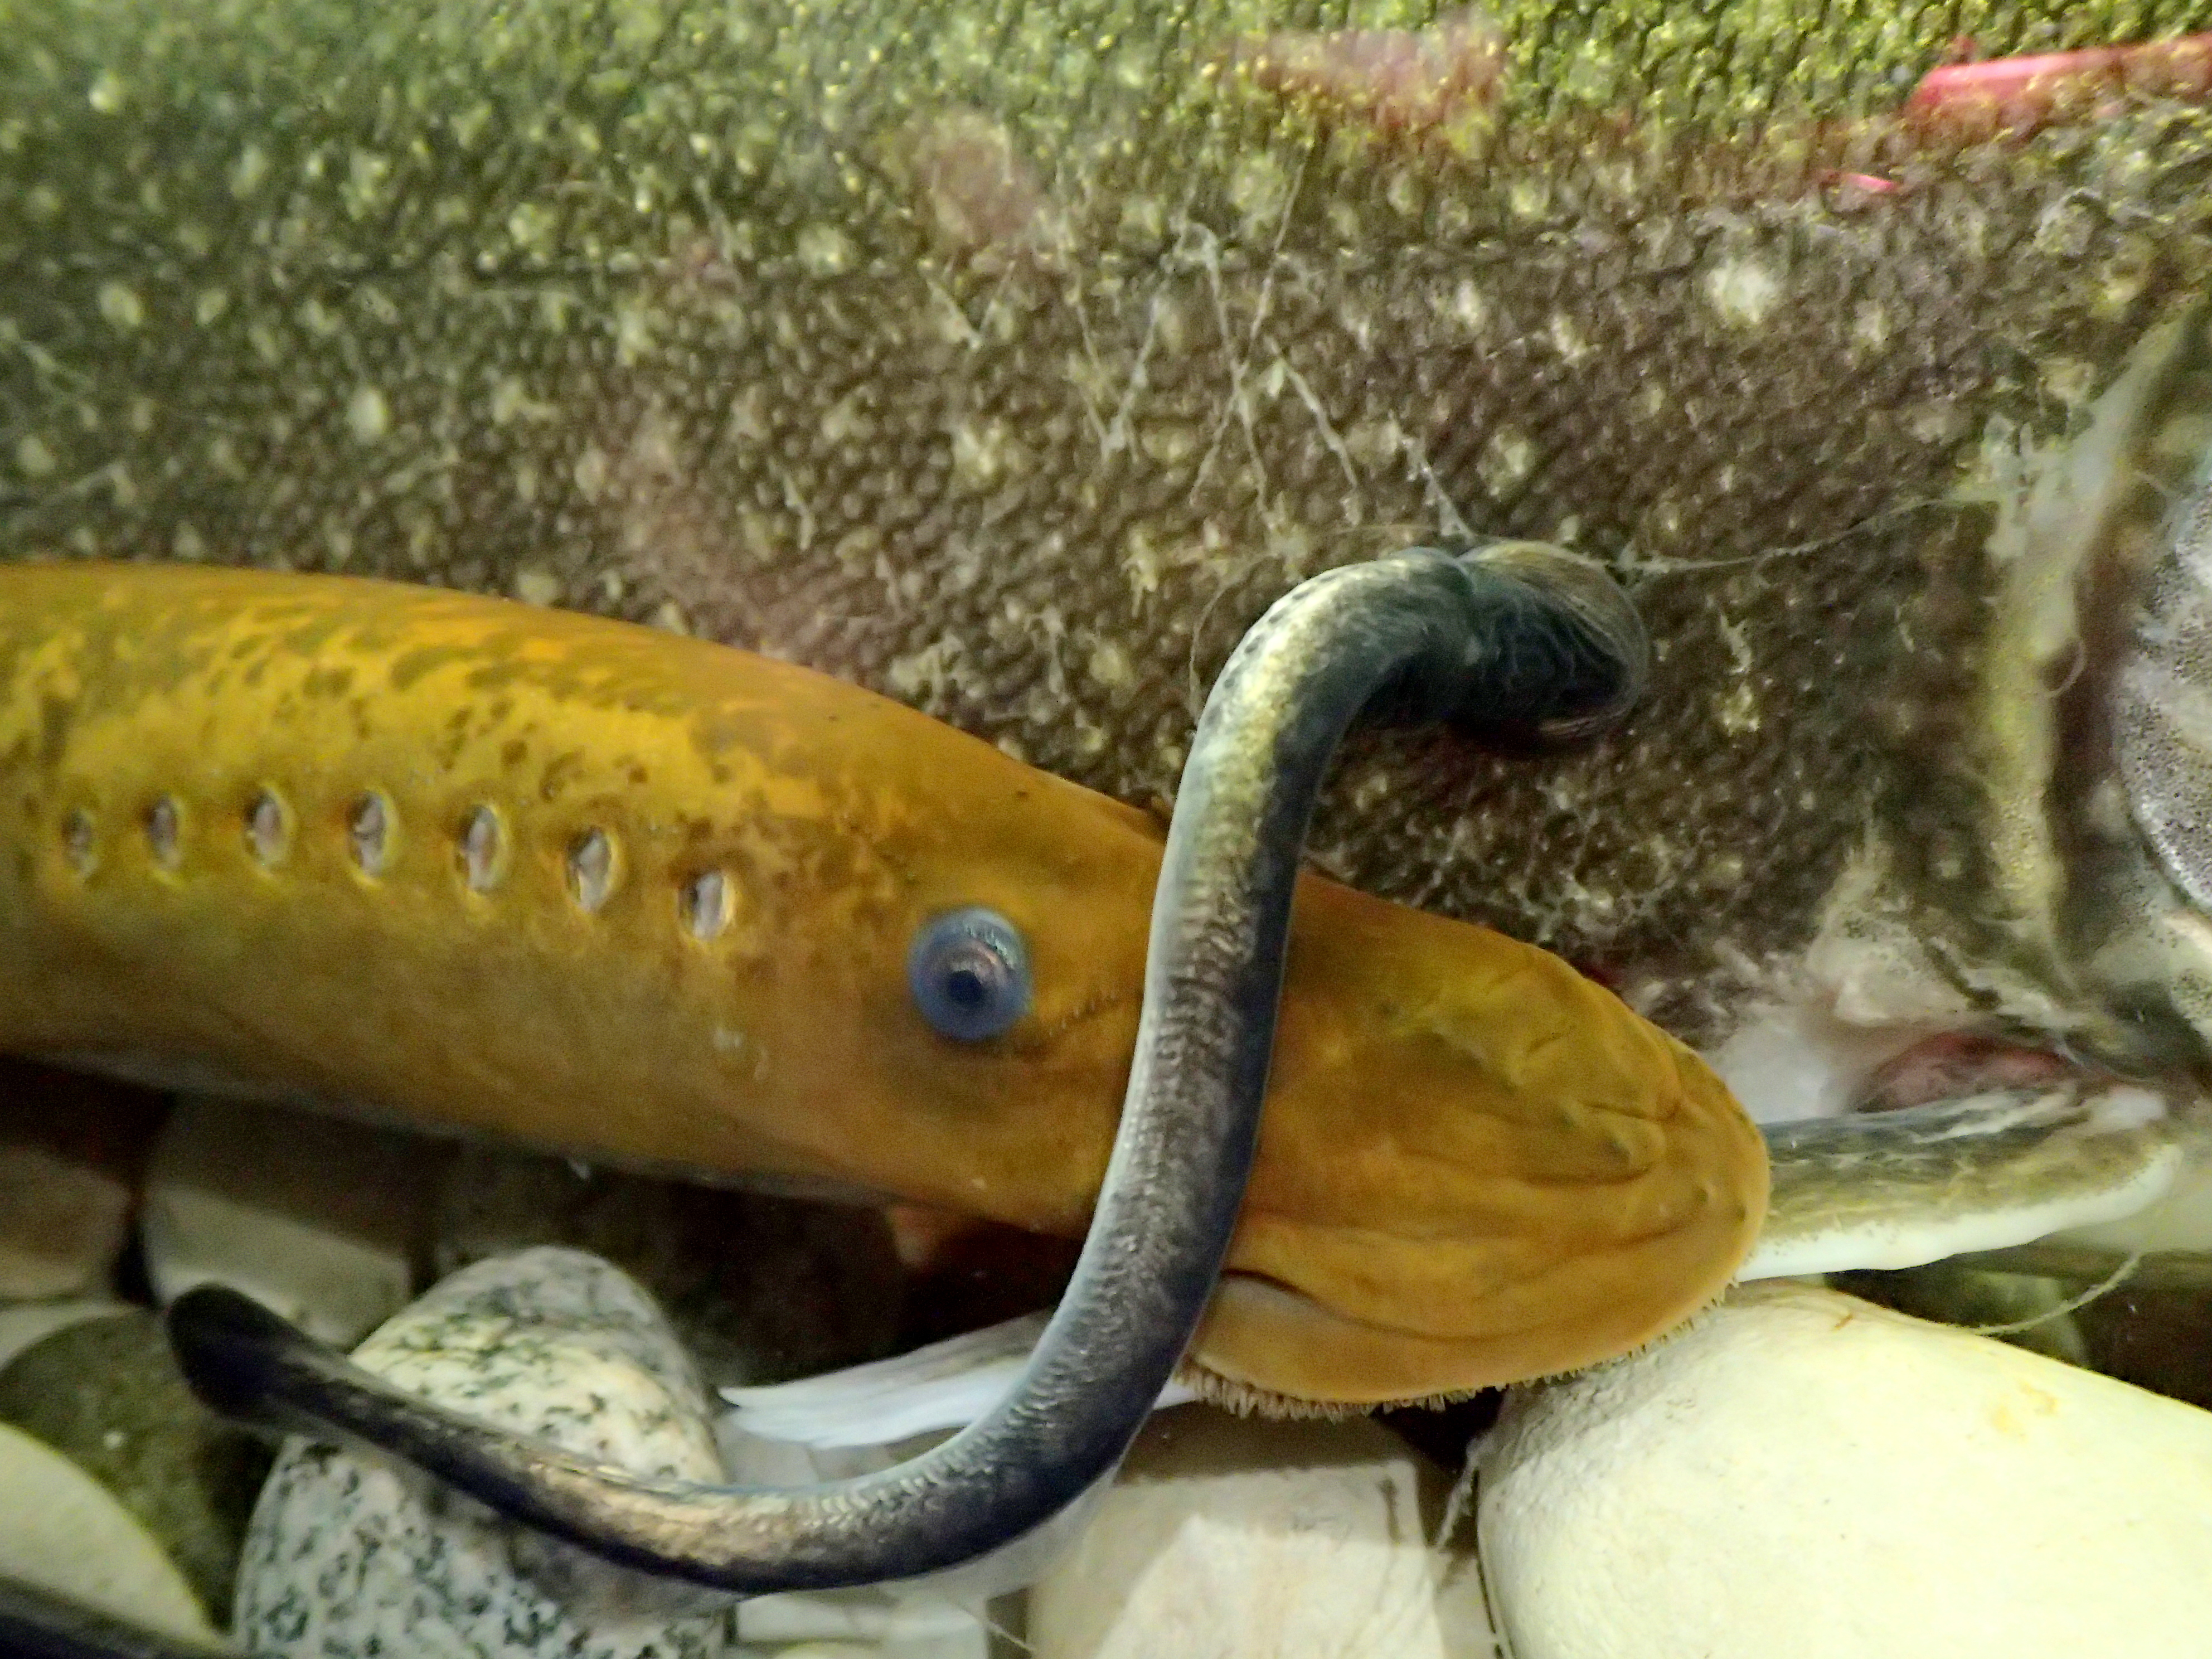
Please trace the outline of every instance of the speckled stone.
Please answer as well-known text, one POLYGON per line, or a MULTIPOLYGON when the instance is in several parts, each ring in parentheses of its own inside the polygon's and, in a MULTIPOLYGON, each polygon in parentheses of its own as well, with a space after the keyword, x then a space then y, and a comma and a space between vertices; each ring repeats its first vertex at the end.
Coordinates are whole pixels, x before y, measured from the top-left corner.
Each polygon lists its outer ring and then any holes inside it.
POLYGON ((0 1420, 27 1432, 66 1455, 105 1486, 160 1543, 207 1608, 218 1616, 230 1606, 238 1556, 249 1515, 272 1457, 265 1443, 225 1423, 194 1400, 174 1363, 157 1316, 143 1309, 118 1309, 112 1314, 70 1322, 27 1346, 0 1370, 0 1420))
POLYGON ((568 1244, 600 1256, 637 1279, 654 1296, 711 1387, 744 1386, 811 1375, 880 1357, 898 1336, 902 1273, 888 1224, 876 1209, 792 1200, 590 1169, 568 1161, 472 1146, 463 1150, 446 1174, 435 1207, 433 1261, 441 1274, 486 1256, 539 1244, 568 1244))
MULTIPOLYGON (((252 1654, 337 1659, 403 1655, 410 1659, 711 1659, 727 1651, 727 1605, 684 1588, 653 1583, 500 1520, 481 1506, 383 1459, 295 1440, 287 1444, 254 1515, 238 1584, 234 1638, 252 1654)), ((355 1352, 357 1363, 419 1394, 644 1475, 711 1481, 721 1479, 706 1397, 690 1364, 649 1297, 620 1271, 579 1251, 545 1247, 482 1261, 451 1277, 379 1330, 355 1352)))

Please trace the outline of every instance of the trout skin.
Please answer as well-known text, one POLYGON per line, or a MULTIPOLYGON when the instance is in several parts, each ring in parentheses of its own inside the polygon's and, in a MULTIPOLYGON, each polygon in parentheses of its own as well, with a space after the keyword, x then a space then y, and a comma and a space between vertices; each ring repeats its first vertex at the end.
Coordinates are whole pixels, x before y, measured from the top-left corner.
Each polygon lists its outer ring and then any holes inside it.
MULTIPOLYGON (((890 702, 801 668, 629 625, 387 583, 179 568, 15 564, 0 580, 0 1048, 83 1056, 184 1056, 268 1091, 632 1163, 833 1183, 1064 1233, 1082 1231, 1104 1169, 1133 1049, 1162 839, 1153 820, 890 702), (911 1005, 905 955, 932 916, 977 902, 999 910, 1030 941, 1035 1003, 1005 1037, 968 1045, 938 1036, 911 1005)), ((1225 1281, 1194 1357, 1209 1373, 1273 1396, 1342 1405, 1450 1393, 1590 1363, 1650 1339, 1718 1293, 1757 1235, 1767 1190, 1764 1143, 1729 1092, 1695 1056, 1552 956, 1485 929, 1413 911, 1307 876, 1299 895, 1261 1151, 1225 1281)))
MULTIPOLYGON (((1492 28, 1410 4, 1335 14, 1264 3, 546 3, 0 0, 0 558, 118 556, 374 574, 621 614, 787 657, 893 696, 1088 787, 1146 806, 1169 799, 1205 684, 1244 626, 1303 575, 1411 543, 1530 535, 1602 556, 1629 584, 1657 643, 1656 681, 1638 717, 1589 750, 1531 761, 1435 732, 1357 738, 1318 817, 1313 856, 1340 879, 1558 949, 1688 1040, 1715 1048, 1778 998, 1886 1026, 1973 1024, 2151 1070, 2200 1062, 2209 955, 2142 930, 2165 900, 2122 836, 2069 817, 2097 796, 2095 623, 2130 592, 2106 544, 2080 627, 2021 622, 2069 574, 2000 545, 2030 469, 2092 427, 2100 399, 2201 289, 2212 246, 2203 109, 2138 87, 1996 136, 1907 118, 1915 79, 1950 56, 2084 47, 2212 26, 2212 7, 1942 6, 1798 21, 1772 5, 1498 8, 1492 28), (2084 862, 2127 866, 2125 906, 2085 887, 2084 862)), ((2160 416, 2120 447, 2154 460, 2160 416)))

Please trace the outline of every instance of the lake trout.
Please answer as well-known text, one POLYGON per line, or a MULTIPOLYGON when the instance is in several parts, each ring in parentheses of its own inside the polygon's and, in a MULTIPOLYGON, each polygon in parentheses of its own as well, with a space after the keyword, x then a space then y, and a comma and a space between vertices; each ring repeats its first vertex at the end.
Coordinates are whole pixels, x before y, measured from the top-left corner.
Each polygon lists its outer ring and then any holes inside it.
POLYGON ((1504 756, 1446 731, 1355 738, 1316 824, 1316 863, 1351 884, 1560 951, 1716 1062, 1765 1115, 1838 1104, 1933 1034, 2185 1082, 2212 1031, 2212 937, 2136 820, 2104 721, 2165 500, 2202 451, 2212 372, 2194 311, 2212 246, 2201 58, 2186 40, 1941 93, 1952 59, 2124 46, 2212 24, 2212 8, 1922 7, 1909 21, 1766 6, 1502 7, 1484 18, 1415 6, 412 4, 234 0, 177 15, 149 4, 0 1, 0 557, 129 557, 379 574, 608 612, 790 659, 909 702, 1045 769, 1140 806, 1169 802, 1206 684, 1245 626, 1305 574, 1412 544, 1534 535, 1590 552, 1625 580, 1655 640, 1651 690, 1624 729, 1574 753, 1504 756))

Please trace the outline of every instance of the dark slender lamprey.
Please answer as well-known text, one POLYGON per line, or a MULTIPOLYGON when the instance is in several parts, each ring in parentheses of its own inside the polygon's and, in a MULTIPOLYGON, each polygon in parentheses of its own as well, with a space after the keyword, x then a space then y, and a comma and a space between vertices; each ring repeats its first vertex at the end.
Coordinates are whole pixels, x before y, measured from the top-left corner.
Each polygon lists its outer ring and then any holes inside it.
POLYGON ((1329 756, 1363 707, 1395 719, 1444 720, 1551 738, 1594 730, 1627 708, 1645 672, 1645 639, 1632 607, 1595 566, 1549 549, 1511 543, 1461 558, 1424 549, 1316 577, 1273 606, 1237 648, 1208 699, 1187 765, 1155 900, 1137 1047, 1120 1126, 1088 1237, 1066 1294, 1013 1390, 981 1419, 942 1446, 885 1473, 805 1490, 711 1487, 641 1481, 416 1400, 369 1376, 236 1292, 210 1286, 186 1294, 170 1310, 170 1333, 194 1388, 216 1409, 275 1429, 337 1432, 399 1455, 517 1519, 632 1567, 750 1595, 884 1582, 951 1568, 988 1553, 1042 1525, 1114 1468, 1185 1353, 1220 1274, 1250 1171, 1275 1029, 1299 849, 1329 756))

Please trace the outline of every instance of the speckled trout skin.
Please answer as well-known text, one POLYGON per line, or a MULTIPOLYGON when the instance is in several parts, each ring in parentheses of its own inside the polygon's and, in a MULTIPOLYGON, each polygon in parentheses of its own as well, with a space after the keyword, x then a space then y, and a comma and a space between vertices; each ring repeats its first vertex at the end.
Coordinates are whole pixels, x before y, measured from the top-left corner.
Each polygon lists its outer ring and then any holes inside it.
MULTIPOLYGON (((1103 1172, 1133 1048, 1162 838, 1155 821, 870 693, 794 666, 636 627, 410 586, 184 568, 15 564, 0 577, 0 1048, 196 1059, 263 1088, 624 1161, 829 1182, 1046 1230, 1080 1232, 1103 1172), (1035 1002, 1004 1038, 969 1044, 939 1037, 911 1004, 905 955, 930 917, 971 903, 996 908, 1030 941, 1035 1002)), ((1342 1403, 1434 1395, 1589 1363, 1656 1336, 1717 1292, 1749 1247, 1765 1209, 1766 1162, 1759 1133, 1702 1062, 1550 954, 1308 877, 1298 898, 1261 1152, 1225 1282, 1195 1355, 1208 1371, 1271 1395, 1342 1403)))
POLYGON ((892 695, 1063 775, 1140 805, 1170 795, 1205 684, 1243 626, 1304 574, 1409 543, 1525 533, 1588 549, 1627 575, 1659 648, 1656 681, 1638 719, 1589 751, 1530 762, 1436 732, 1359 738, 1322 809, 1315 856, 1350 883, 1555 947, 1690 1040, 1717 1045, 1831 937, 1856 952, 1821 992, 1871 1019, 1996 1024, 2142 1067, 2197 1063, 2205 952, 2135 935, 2152 890, 2095 801, 2097 659, 2069 617, 2042 625, 2074 574, 2004 541, 2032 458, 2088 430, 2110 388, 2148 360, 2115 454, 2149 456, 2177 348, 2154 347, 2208 273, 2208 117, 2154 92, 2098 99, 2023 136, 1966 141, 1898 118, 1915 79, 1943 58, 2110 44, 2212 24, 2206 5, 1499 6, 1493 29, 1418 5, 1064 3, 251 0, 0 0, 0 557, 96 555, 371 573, 612 612, 783 655, 892 695))

